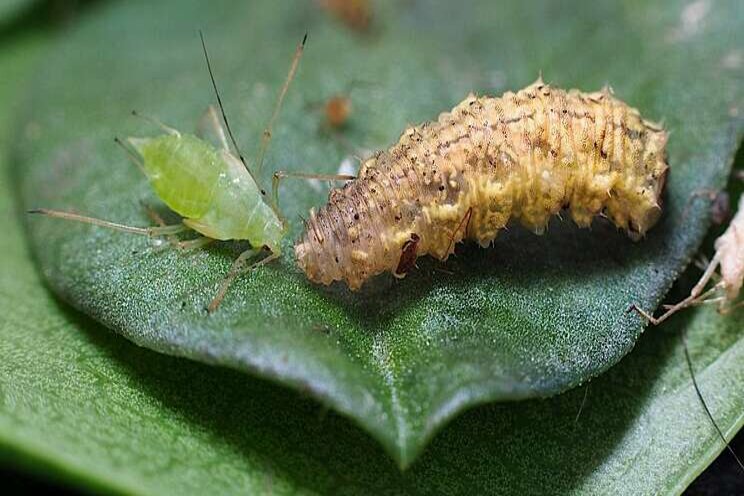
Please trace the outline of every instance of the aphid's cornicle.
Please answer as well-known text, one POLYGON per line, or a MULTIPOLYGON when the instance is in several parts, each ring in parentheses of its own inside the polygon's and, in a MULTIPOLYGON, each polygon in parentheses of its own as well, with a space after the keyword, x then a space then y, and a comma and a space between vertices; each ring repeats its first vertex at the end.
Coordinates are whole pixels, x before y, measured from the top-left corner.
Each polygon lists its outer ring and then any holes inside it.
POLYGON ((593 93, 560 90, 539 81, 516 93, 509 92, 498 98, 469 96, 450 112, 441 114, 438 120, 407 129, 396 145, 375 155, 363 164, 358 179, 330 192, 328 204, 310 215, 305 234, 294 247, 299 265, 312 281, 325 284, 342 279, 352 289, 357 289, 370 277, 388 270, 401 277, 412 267, 411 257, 429 254, 443 261, 453 252, 455 243, 470 238, 486 247, 513 217, 537 233, 542 233, 550 217, 566 207, 577 224, 586 228, 597 214, 603 214, 637 240, 657 221, 661 212, 661 197, 668 169, 665 148, 667 134, 661 126, 642 119, 638 111, 614 97, 609 89, 593 93))

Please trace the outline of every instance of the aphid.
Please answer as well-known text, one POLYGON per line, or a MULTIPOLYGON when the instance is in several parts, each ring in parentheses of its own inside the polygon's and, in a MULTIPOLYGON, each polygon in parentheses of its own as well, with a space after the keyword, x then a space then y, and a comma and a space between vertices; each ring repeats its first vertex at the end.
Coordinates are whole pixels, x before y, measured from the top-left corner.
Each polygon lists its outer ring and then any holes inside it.
POLYGON ((125 143, 117 139, 148 179, 158 197, 172 210, 183 217, 183 222, 176 225, 143 228, 124 225, 68 212, 40 209, 30 211, 53 217, 82 222, 126 232, 154 237, 171 236, 191 229, 202 236, 194 240, 178 242, 177 246, 184 248, 197 248, 213 240, 248 240, 251 246, 236 259, 208 309, 214 312, 233 280, 242 273, 278 258, 281 253, 281 242, 286 234, 286 224, 279 210, 276 197, 269 203, 257 180, 271 136, 271 132, 284 98, 297 69, 306 40, 307 34, 297 48, 286 79, 279 94, 273 114, 264 132, 254 170, 250 169, 240 152, 227 120, 212 71, 203 35, 201 39, 208 70, 224 123, 223 127, 214 108, 210 106, 203 120, 219 142, 218 147, 195 135, 182 133, 152 119, 166 133, 152 138, 128 138, 125 143), (265 248, 269 255, 255 261, 265 248), (227 140, 228 135, 236 152, 231 152, 227 140))
POLYGON ((343 23, 352 30, 360 32, 366 32, 370 25, 372 17, 372 12, 370 0, 318 0, 320 6, 343 23))
POLYGON ((310 215, 305 234, 294 248, 299 265, 312 281, 325 284, 340 280, 356 290, 370 277, 388 271, 402 277, 413 265, 410 260, 428 254, 445 261, 459 241, 470 238, 487 247, 512 217, 539 234, 543 232, 550 217, 567 207, 578 226, 588 227, 595 215, 604 215, 636 240, 642 237, 661 215, 662 194, 668 170, 665 147, 668 133, 659 125, 642 119, 638 111, 614 97, 609 87, 592 94, 553 88, 540 79, 523 90, 496 98, 470 96, 437 120, 406 129, 397 144, 363 162, 358 179, 330 192, 328 204, 310 215))
POLYGON ((687 307, 704 304, 716 304, 720 313, 728 313, 739 307, 744 306, 744 301, 737 301, 744 279, 744 194, 739 199, 738 210, 726 230, 715 242, 715 254, 713 258, 707 265, 703 274, 687 298, 673 305, 665 306, 665 311, 660 317, 655 318, 650 314, 634 305, 631 307, 656 326, 677 312, 687 307), (712 278, 715 282, 709 289, 705 289, 712 278), (715 272, 720 267, 720 274, 715 272))

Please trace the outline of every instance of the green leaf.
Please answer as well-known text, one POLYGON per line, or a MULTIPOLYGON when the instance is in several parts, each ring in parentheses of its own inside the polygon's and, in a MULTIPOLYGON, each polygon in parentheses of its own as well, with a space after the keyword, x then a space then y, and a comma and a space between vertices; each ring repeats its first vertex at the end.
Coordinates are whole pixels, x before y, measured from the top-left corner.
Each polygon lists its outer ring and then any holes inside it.
POLYGON ((606 374, 591 383, 584 402, 584 387, 551 399, 480 407, 457 419, 435 439, 428 451, 403 474, 373 442, 342 417, 322 411, 312 400, 237 372, 160 355, 133 345, 54 299, 43 287, 10 208, 7 183, 0 185, 1 266, 0 377, 0 458, 28 464, 34 470, 62 477, 84 487, 126 494, 334 494, 367 495, 390 494, 678 494, 723 448, 693 392, 676 330, 686 325, 698 380, 715 418, 730 438, 744 422, 744 398, 740 393, 744 375, 744 341, 739 320, 720 316, 711 311, 690 312, 642 337, 633 353, 606 374))
MULTIPOLYGON (((602 221, 587 231, 557 220, 542 238, 513 228, 486 250, 467 245, 443 268, 426 258, 406 281, 380 277, 359 293, 310 285, 294 264, 288 238, 285 259, 241 279, 214 316, 203 311, 240 247, 227 244, 187 255, 153 250, 144 239, 48 219, 30 219, 31 246, 52 289, 65 300, 138 344, 166 353, 243 370, 298 388, 353 419, 371 433, 402 466, 410 465, 436 431, 463 409, 482 402, 547 396, 573 387, 608 369, 633 347, 642 329, 641 319, 626 310, 633 301, 652 309, 697 249, 707 226, 707 203, 689 201, 695 190, 721 188, 743 130, 741 61, 733 40, 744 28, 739 1, 699 2, 696 12, 676 1, 575 4, 469 3, 375 3, 375 30, 363 37, 328 19, 313 3, 252 2, 224 5, 200 2, 126 2, 101 8, 56 48, 37 74, 28 98, 16 153, 16 174, 24 207, 71 209, 130 224, 147 224, 141 202, 157 204, 147 184, 112 141, 113 136, 148 135, 158 131, 128 116, 132 107, 189 131, 212 98, 196 31, 204 29, 227 108, 247 156, 254 152, 296 43, 308 29, 310 41, 274 136, 267 167, 335 172, 348 150, 345 144, 374 149, 388 147, 408 123, 434 118, 473 90, 497 94, 529 84, 540 72, 555 85, 592 90, 611 82, 617 95, 669 128, 671 174, 664 219, 645 240, 634 244, 602 221), (374 83, 353 93, 355 108, 351 128, 338 140, 322 131, 314 105, 355 80, 374 83)), ((302 182, 283 189, 283 206, 292 223, 291 239, 300 234, 299 216, 323 202, 325 194, 302 182)), ((468 430, 460 442, 479 446, 483 439, 468 430)), ((498 428, 520 423, 536 425, 507 415, 498 428)), ((509 430, 500 431, 491 441, 509 438, 509 430)))
MULTIPOLYGON (((313 401, 235 372, 159 355, 130 344, 61 303, 45 290, 23 239, 7 181, 6 132, 0 133, 0 245, 0 357, 0 461, 24 463, 37 472, 65 478, 85 488, 129 494, 305 494, 309 493, 382 494, 480 493, 677 494, 722 449, 691 388, 675 329, 686 326, 700 385, 718 422, 730 438, 743 421, 744 341, 738 320, 708 312, 688 313, 643 337, 633 354, 592 384, 588 393, 581 389, 550 399, 479 408, 458 419, 435 440, 431 448, 407 473, 401 473, 372 441, 339 416, 321 412, 313 401)), ((18 87, 42 46, 34 35, 16 42, 0 54, 0 109, 0 128, 6 128, 18 87)))
POLYGON ((0 28, 8 21, 13 19, 20 12, 25 8, 32 4, 31 0, 0 0, 0 28))

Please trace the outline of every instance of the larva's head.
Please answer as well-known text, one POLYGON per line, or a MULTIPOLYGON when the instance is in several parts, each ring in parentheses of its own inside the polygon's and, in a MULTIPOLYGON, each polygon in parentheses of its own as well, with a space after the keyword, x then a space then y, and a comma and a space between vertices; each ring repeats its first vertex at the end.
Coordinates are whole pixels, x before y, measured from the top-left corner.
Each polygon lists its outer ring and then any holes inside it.
POLYGON ((632 240, 639 240, 658 221, 662 213, 663 197, 669 170, 666 147, 668 133, 659 125, 646 121, 641 121, 641 128, 637 131, 641 138, 630 145, 639 147, 634 151, 640 155, 640 161, 636 162, 637 166, 627 169, 613 191, 616 196, 608 205, 607 213, 617 226, 624 226, 632 240))

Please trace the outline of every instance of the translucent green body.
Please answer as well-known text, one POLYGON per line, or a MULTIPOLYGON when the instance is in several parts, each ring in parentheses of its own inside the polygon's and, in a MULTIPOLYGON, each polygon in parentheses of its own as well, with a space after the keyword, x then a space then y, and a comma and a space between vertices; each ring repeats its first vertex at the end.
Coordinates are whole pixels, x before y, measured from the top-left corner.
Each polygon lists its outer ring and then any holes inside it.
POLYGON ((259 187, 240 160, 226 150, 219 150, 207 142, 189 134, 168 134, 152 138, 130 138, 129 141, 143 157, 143 168, 159 198, 172 210, 184 217, 184 224, 207 237, 219 240, 247 240, 255 247, 267 246, 275 255, 281 252, 280 243, 285 233, 284 224, 271 206, 265 202, 259 187))

